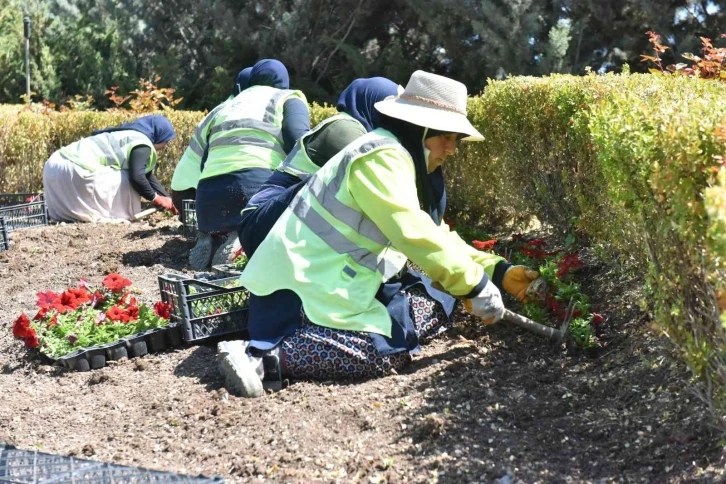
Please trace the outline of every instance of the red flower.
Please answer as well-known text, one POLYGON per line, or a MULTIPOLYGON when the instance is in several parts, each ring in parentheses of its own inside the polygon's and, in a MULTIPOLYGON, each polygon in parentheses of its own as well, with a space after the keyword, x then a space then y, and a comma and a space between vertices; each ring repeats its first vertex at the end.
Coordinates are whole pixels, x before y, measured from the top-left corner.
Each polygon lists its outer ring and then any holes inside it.
POLYGON ((233 255, 232 260, 234 260, 238 257, 242 255, 245 255, 244 249, 241 247, 239 249, 235 251, 233 255))
POLYGON ((17 338, 25 338, 29 334, 30 326, 30 321, 25 313, 23 313, 13 322, 13 336, 17 338))
POLYGON ((584 264, 579 258, 578 253, 573 253, 564 255, 558 263, 559 271, 555 274, 559 278, 569 273, 570 270, 575 270, 581 268, 584 264))
POLYGON ((57 302, 50 306, 50 310, 51 309, 55 310, 58 314, 64 314, 69 308, 59 302, 57 302))
POLYGON ((28 328, 28 331, 25 337, 25 348, 37 348, 39 345, 39 339, 35 332, 34 328, 28 328))
MULTIPOLYGON (((564 321, 567 315, 567 307, 550 295, 545 299, 545 304, 555 315, 560 321, 564 321)), ((578 308, 574 308, 572 317, 575 318, 581 316, 581 312, 578 308)))
POLYGON ((49 329, 53 326, 57 325, 58 323, 57 314, 54 314, 50 321, 48 322, 47 327, 49 329))
POLYGON ((547 254, 546 252, 537 248, 530 248, 525 247, 521 251, 523 255, 539 260, 543 259, 547 254))
POLYGON ((102 304, 106 301, 106 299, 102 292, 98 290, 96 290, 93 295, 92 298, 92 305, 94 306, 102 304))
POLYGON ((125 314, 125 312, 119 307, 115 305, 106 311, 106 317, 112 321, 122 321, 125 314))
POLYGON ((550 309, 555 312, 559 311, 561 308, 562 304, 553 297, 554 296, 548 295, 546 299, 545 300, 545 305, 550 309))
POLYGON ((592 319, 591 323, 594 325, 600 324, 602 323, 604 319, 602 315, 598 313, 592 313, 592 319))
POLYGON ((64 306, 68 309, 73 310, 77 309, 81 302, 77 299, 75 295, 69 291, 64 291, 60 296, 59 303, 64 306))
POLYGON ((546 242, 542 239, 534 239, 525 243, 526 246, 540 248, 546 246, 546 242))
POLYGON ((457 225, 456 222, 451 219, 447 217, 444 217, 443 219, 446 224, 448 225, 451 230, 454 230, 455 229, 457 225))
POLYGON ((113 273, 105 277, 103 281, 103 286, 110 290, 111 292, 116 293, 121 293, 127 287, 131 286, 132 282, 129 280, 124 278, 118 274, 113 273))
POLYGON ((472 244, 477 250, 481 250, 483 251, 488 250, 492 250, 497 242, 496 238, 490 240, 484 241, 474 240, 473 239, 472 244))
POLYGON ((124 321, 125 322, 136 320, 138 319, 139 313, 139 307, 135 305, 132 305, 127 308, 124 313, 125 318, 124 321))
POLYGON ((78 338, 75 334, 70 334, 66 337, 72 347, 76 342, 78 338))
POLYGON ((60 295, 51 291, 47 291, 45 292, 38 292, 37 295, 38 299, 37 304, 38 307, 47 307, 52 305, 60 299, 60 295))
POLYGON ((82 288, 70 288, 66 291, 70 294, 73 295, 80 304, 86 303, 91 301, 91 297, 87 289, 80 287, 82 288))
POLYGON ((45 319, 50 308, 47 306, 41 306, 40 310, 38 312, 34 317, 33 320, 36 321, 40 321, 44 319, 45 319))
POLYGON ((168 320, 170 317, 172 307, 171 303, 167 303, 159 301, 154 304, 154 311, 156 315, 160 317, 168 320))
POLYGON ((137 305, 137 301, 135 297, 131 296, 130 293, 125 293, 119 300, 119 304, 122 304, 128 306, 135 306, 137 305))

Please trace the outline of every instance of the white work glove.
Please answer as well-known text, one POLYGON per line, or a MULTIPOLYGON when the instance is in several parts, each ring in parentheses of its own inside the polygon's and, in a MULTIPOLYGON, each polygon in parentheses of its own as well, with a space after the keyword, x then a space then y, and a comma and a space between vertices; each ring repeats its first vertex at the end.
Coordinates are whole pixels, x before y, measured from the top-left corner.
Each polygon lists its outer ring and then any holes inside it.
POLYGON ((464 299, 464 306, 467 312, 482 319, 483 324, 487 325, 498 322, 503 318, 505 309, 499 289, 489 279, 485 286, 477 296, 469 299, 464 299))

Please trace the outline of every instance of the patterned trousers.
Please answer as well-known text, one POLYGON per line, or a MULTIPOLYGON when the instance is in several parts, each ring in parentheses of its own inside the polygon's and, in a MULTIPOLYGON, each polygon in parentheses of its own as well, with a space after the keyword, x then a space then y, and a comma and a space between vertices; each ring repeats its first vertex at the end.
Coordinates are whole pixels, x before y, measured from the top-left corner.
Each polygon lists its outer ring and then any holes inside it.
MULTIPOLYGON (((316 325, 303 315, 303 325, 297 332, 281 341, 281 350, 286 376, 297 379, 332 380, 350 380, 384 376, 393 369, 399 370, 411 362, 411 357, 408 351, 404 351, 390 355, 382 355, 378 353, 370 337, 367 333, 333 329, 316 325)), ((424 290, 414 287, 407 294, 416 332, 420 343, 425 343, 446 330, 451 324, 440 304, 430 298, 424 290)))

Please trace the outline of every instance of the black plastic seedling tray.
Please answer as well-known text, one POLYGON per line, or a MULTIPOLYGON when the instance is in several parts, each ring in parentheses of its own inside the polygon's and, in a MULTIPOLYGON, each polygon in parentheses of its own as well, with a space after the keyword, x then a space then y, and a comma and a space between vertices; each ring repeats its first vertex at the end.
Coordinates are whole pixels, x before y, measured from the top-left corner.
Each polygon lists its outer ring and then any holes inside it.
POLYGON ((143 356, 149 353, 153 353, 180 346, 183 344, 181 328, 178 324, 172 323, 165 327, 154 329, 131 335, 110 343, 80 349, 65 355, 53 361, 58 363, 70 370, 83 371, 102 368, 110 361, 114 361, 143 356))
POLYGON ((43 483, 74 483, 97 484, 136 483, 178 483, 201 484, 219 484, 224 483, 224 479, 217 477, 191 476, 107 463, 44 453, 36 451, 18 449, 13 446, 0 442, 0 483, 28 484, 43 483))

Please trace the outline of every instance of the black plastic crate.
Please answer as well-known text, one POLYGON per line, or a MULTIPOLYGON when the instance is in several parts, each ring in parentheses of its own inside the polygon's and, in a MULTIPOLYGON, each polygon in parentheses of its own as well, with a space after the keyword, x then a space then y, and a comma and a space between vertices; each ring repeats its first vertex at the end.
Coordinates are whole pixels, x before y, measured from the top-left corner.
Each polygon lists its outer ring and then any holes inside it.
POLYGON ((6 225, 4 217, 0 217, 0 251, 4 251, 9 250, 10 246, 9 236, 9 232, 6 225))
POLYGON ((214 484, 223 483, 225 479, 218 477, 190 476, 107 463, 20 449, 0 442, 0 483, 31 484, 46 482, 61 483, 110 484, 117 483, 171 483, 214 484))
POLYGON ((206 339, 247 330, 249 292, 242 286, 228 287, 228 285, 237 281, 237 277, 202 279, 199 275, 195 278, 178 274, 165 274, 158 277, 162 302, 171 304, 171 323, 177 322, 181 325, 183 339, 188 342, 196 342, 206 339))
POLYGON ((5 225, 8 233, 18 229, 42 226, 48 225, 48 219, 47 207, 42 194, 18 193, 12 194, 0 194, 0 217, 5 217, 5 225))
POLYGON ((184 223, 182 227, 184 238, 195 238, 198 231, 198 227, 196 209, 196 201, 191 199, 186 199, 182 201, 182 206, 184 223))

